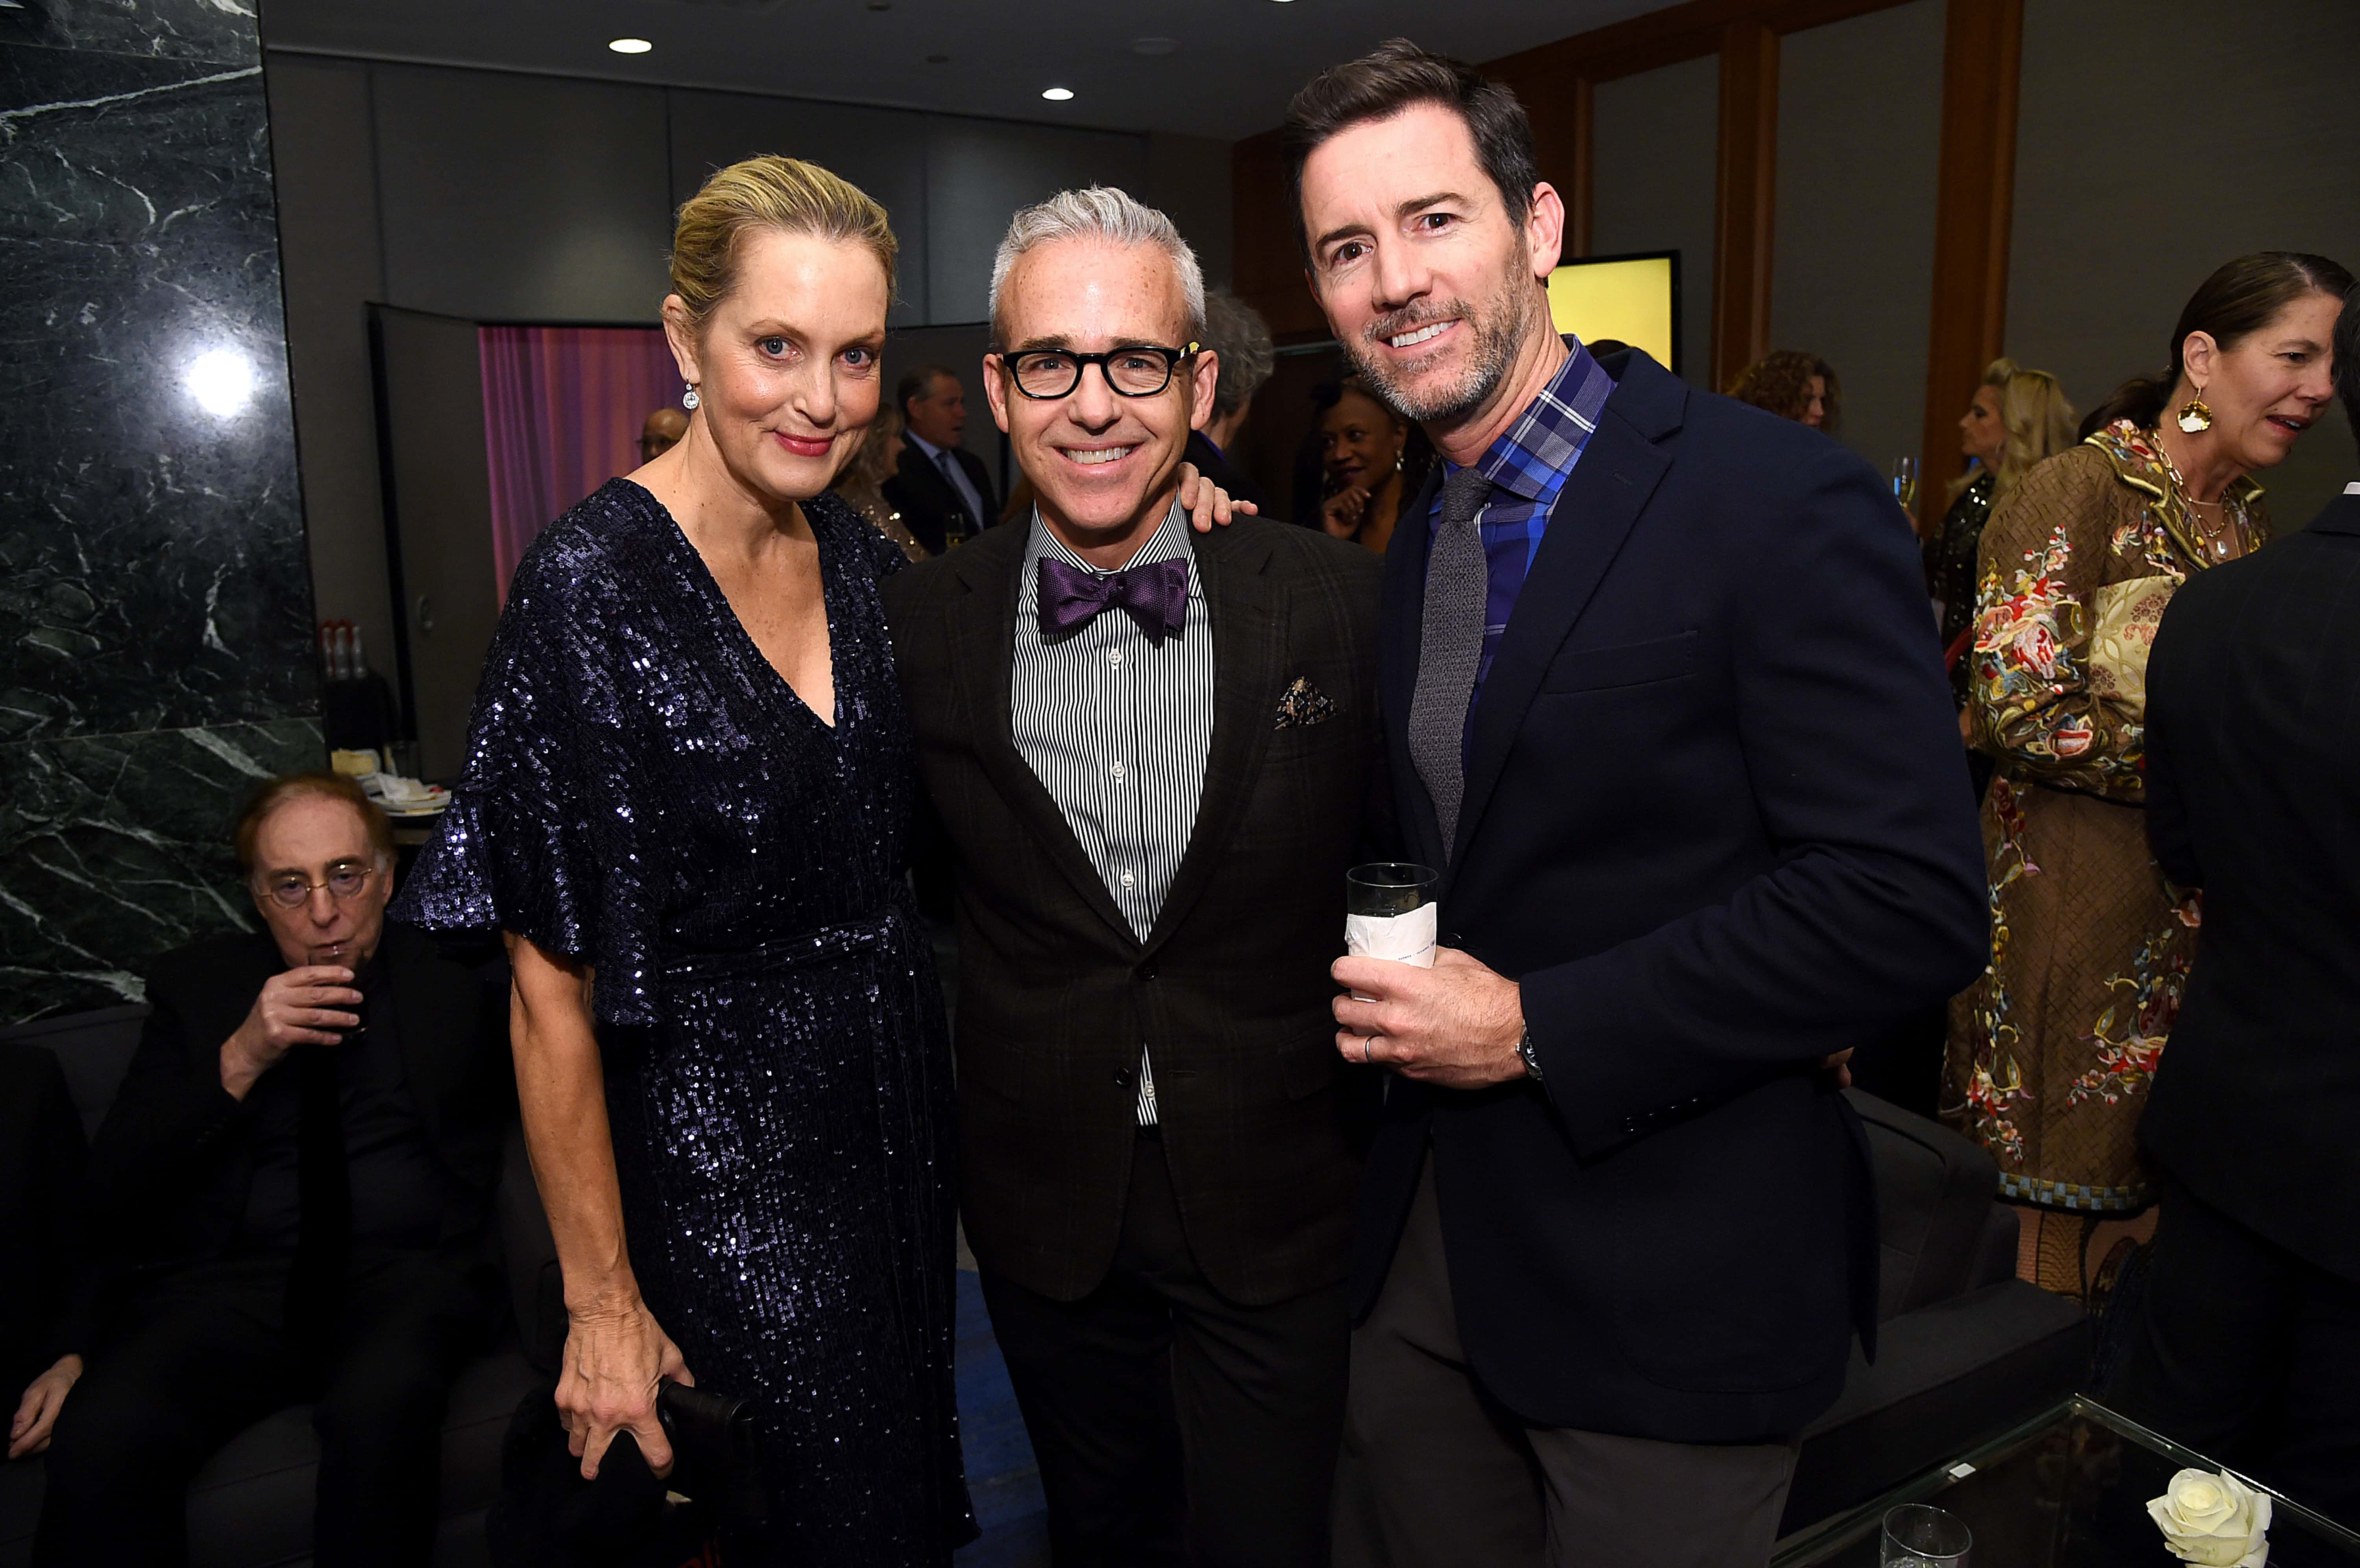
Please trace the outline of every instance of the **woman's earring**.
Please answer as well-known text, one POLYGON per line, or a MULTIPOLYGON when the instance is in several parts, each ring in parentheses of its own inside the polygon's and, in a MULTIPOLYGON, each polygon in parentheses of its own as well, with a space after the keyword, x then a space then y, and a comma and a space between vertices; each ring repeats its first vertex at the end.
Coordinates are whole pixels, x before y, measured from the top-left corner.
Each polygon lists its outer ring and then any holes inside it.
POLYGON ((698 391, 694 384, 690 384, 686 387, 682 398, 682 404, 684 408, 692 411, 698 408, 701 400, 698 391))
POLYGON ((2177 412, 2176 421, 2182 431, 2191 434, 2199 433, 2210 428, 2213 420, 2212 412, 2202 399, 2199 389, 2177 412))

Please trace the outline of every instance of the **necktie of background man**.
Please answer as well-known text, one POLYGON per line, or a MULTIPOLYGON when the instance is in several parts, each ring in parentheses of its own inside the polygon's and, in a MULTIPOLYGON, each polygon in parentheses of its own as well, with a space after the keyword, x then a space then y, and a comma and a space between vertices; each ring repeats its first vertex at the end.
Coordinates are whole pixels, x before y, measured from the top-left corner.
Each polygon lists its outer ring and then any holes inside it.
POLYGON ((953 450, 945 447, 936 452, 936 461, 947 485, 960 517, 966 519, 964 527, 958 532, 959 539, 970 538, 980 532, 983 520, 973 516, 965 499, 953 450))
POLYGON ((1413 761, 1435 807, 1447 859, 1455 840, 1464 786, 1464 735, 1482 646, 1489 581, 1487 560, 1477 520, 1490 490, 1490 480, 1477 466, 1459 468, 1445 483, 1442 520, 1431 547, 1425 586, 1420 660, 1407 731, 1413 761))

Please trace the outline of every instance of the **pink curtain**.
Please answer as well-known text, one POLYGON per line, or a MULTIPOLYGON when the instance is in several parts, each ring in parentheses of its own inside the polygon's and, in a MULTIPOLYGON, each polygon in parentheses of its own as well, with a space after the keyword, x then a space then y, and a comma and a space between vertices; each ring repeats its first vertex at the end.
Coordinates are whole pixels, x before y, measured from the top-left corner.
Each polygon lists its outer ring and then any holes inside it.
POLYGON ((683 388, 661 330, 629 328, 486 327, 480 330, 480 355, 497 590, 502 604, 516 566, 537 531, 608 480, 639 467, 638 436, 649 412, 676 403, 683 388))

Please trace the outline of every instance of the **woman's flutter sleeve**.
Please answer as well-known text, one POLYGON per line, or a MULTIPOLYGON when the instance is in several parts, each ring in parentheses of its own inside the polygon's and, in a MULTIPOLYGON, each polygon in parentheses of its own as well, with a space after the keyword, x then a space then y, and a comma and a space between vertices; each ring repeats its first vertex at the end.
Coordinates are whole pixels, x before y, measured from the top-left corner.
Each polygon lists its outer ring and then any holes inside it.
POLYGON ((2133 714, 2092 690, 2090 676, 2098 594, 2107 566, 2103 488, 2116 483, 2103 456, 2085 447, 2042 464, 2019 481, 1994 507, 1978 549, 1980 580, 1969 682, 1975 746, 2021 775, 2125 801, 2142 800, 2143 726, 2133 714))
POLYGON ((469 725, 468 757, 435 842, 421 855, 392 912, 395 917, 434 929, 499 929, 528 940, 547 953, 595 966, 594 1008, 601 1018, 618 1023, 646 1023, 653 965, 644 851, 631 799, 631 768, 609 661, 599 657, 585 583, 553 550, 535 550, 520 564, 486 659, 469 725))

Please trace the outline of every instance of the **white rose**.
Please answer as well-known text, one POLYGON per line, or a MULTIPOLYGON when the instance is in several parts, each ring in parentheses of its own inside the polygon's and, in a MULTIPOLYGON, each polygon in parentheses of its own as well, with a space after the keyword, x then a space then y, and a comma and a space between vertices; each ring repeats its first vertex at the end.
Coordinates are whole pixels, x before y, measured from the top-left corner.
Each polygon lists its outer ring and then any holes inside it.
POLYGON ((2168 1550, 2183 1561, 2211 1568, 2264 1568, 2267 1558, 2266 1534, 2270 1519, 2270 1500, 2230 1476, 2185 1468, 2171 1477, 2166 1496, 2149 1501, 2147 1508, 2165 1536, 2168 1550))

